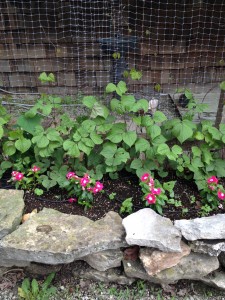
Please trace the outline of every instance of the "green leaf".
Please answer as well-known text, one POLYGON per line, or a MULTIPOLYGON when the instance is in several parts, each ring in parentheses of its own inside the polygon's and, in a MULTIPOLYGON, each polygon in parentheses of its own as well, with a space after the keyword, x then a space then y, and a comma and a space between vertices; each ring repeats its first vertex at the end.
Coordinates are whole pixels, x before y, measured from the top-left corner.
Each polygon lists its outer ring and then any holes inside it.
POLYGON ((22 286, 21 287, 24 293, 27 295, 29 294, 30 286, 30 280, 27 278, 25 278, 22 283, 22 286))
POLYGON ((166 144, 163 144, 159 145, 157 149, 157 153, 164 156, 169 154, 170 153, 170 149, 168 145, 166 144))
MULTIPOLYGON (((119 100, 115 98, 113 98, 110 102, 110 107, 112 111, 118 111, 118 108, 121 109, 121 106, 119 105, 121 105, 119 100)), ((121 111, 122 113, 122 110, 121 111)))
MULTIPOLYGON (((48 146, 49 145, 49 141, 47 137, 44 135, 42 136, 41 136, 36 143, 39 148, 44 148, 48 146)), ((34 139, 33 137, 32 142, 34 139)))
POLYGON ((56 129, 52 128, 49 128, 47 131, 47 137, 49 141, 54 141, 58 142, 57 141, 61 143, 63 142, 63 140, 59 133, 56 129))
POLYGON ((105 144, 103 147, 103 150, 99 153, 106 158, 110 158, 113 157, 117 150, 117 146, 116 145, 112 143, 107 143, 109 144, 105 144))
POLYGON ((179 155, 183 153, 183 149, 179 146, 178 145, 174 145, 171 149, 171 150, 175 155, 179 155))
POLYGON ((106 89, 106 93, 111 93, 115 91, 116 91, 116 85, 112 83, 108 83, 110 84, 107 84, 106 89))
POLYGON ((42 285, 42 290, 45 291, 47 290, 54 278, 55 277, 55 273, 53 272, 49 274, 46 279, 42 285))
POLYGON ((122 95, 121 98, 121 104, 125 111, 130 111, 133 106, 135 103, 135 99, 133 95, 122 95))
POLYGON ((65 142, 64 140, 63 147, 66 152, 67 150, 67 154, 72 157, 78 157, 80 156, 80 152, 76 143, 72 141, 68 140, 66 140, 65 142))
POLYGON ((127 161, 130 157, 129 153, 122 148, 118 148, 117 152, 115 153, 115 157, 113 161, 113 166, 116 166, 121 164, 122 163, 126 163, 127 161))
POLYGON ((42 189, 36 188, 35 187, 34 193, 39 196, 43 195, 44 191, 42 189))
POLYGON ((202 152, 199 147, 195 146, 194 146, 190 149, 192 149, 193 157, 201 157, 201 154, 202 152))
POLYGON ((77 142, 81 140, 81 136, 78 131, 76 131, 73 136, 73 140, 77 142))
POLYGON ((109 111, 106 106, 100 104, 100 103, 97 102, 93 105, 91 113, 90 118, 96 118, 97 116, 101 116, 106 119, 109 114, 109 111))
POLYGON ((22 153, 25 153, 31 146, 31 141, 29 139, 23 138, 18 139, 15 143, 15 146, 17 150, 18 150, 22 153))
POLYGON ((215 168, 216 172, 216 175, 219 177, 225 177, 225 160, 219 159, 217 159, 214 163, 215 168))
POLYGON ((94 130, 96 126, 95 122, 92 120, 86 120, 82 122, 81 125, 86 131, 90 133, 90 132, 94 131, 94 130))
POLYGON ((41 82, 48 82, 48 77, 46 73, 47 72, 42 72, 38 78, 41 82))
POLYGON ((13 166, 11 162, 9 161, 3 161, 1 164, 1 169, 5 170, 11 168, 13 166))
POLYGON ((137 135, 136 132, 130 131, 123 133, 123 141, 130 147, 134 144, 137 139, 137 135))
POLYGON ((149 142, 145 139, 143 138, 138 138, 138 139, 135 144, 135 147, 136 151, 145 152, 143 151, 149 150, 150 146, 149 142))
POLYGON ((117 143, 121 142, 123 137, 121 136, 123 135, 116 133, 118 132, 113 133, 115 132, 112 132, 108 134, 106 138, 112 142, 117 144, 117 143))
POLYGON ((157 136, 159 136, 161 133, 161 128, 157 125, 153 125, 147 128, 147 132, 150 136, 153 141, 157 136))
POLYGON ((213 139, 218 140, 220 140, 221 136, 221 134, 219 130, 217 128, 213 127, 209 127, 208 130, 208 132, 212 135, 213 139))
POLYGON ((204 136, 201 132, 197 131, 194 136, 196 138, 194 139, 200 140, 204 140, 204 136))
POLYGON ((141 125, 145 127, 147 127, 152 126, 154 122, 153 123, 153 119, 148 115, 147 115, 140 117, 141 119, 141 125))
POLYGON ((160 123, 166 120, 167 120, 167 118, 164 113, 160 112, 161 111, 156 111, 153 116, 153 121, 157 123, 160 123))
POLYGON ((148 101, 144 99, 139 99, 141 100, 137 100, 137 101, 133 106, 133 107, 131 111, 133 112, 137 112, 141 110, 145 110, 143 111, 146 112, 148 111, 149 104, 148 101))
POLYGON ((15 155, 16 149, 15 145, 13 141, 6 141, 3 145, 3 151, 5 155, 12 156, 14 153, 15 155))
POLYGON ((220 88, 221 90, 225 90, 225 81, 222 81, 220 84, 220 88))
POLYGON ((26 117, 25 115, 22 115, 17 119, 17 123, 21 128, 30 133, 33 135, 34 135, 35 129, 36 126, 40 125, 42 117, 39 115, 35 115, 34 117, 30 118, 26 117))
POLYGON ((94 105, 97 101, 95 97, 93 96, 85 96, 82 101, 83 104, 87 107, 91 109, 92 109, 94 105))
POLYGON ((179 123, 177 123, 175 127, 172 130, 172 131, 174 135, 179 141, 181 143, 182 143, 189 138, 191 138, 193 134, 193 130, 190 126, 190 124, 188 120, 184 120, 179 123))
POLYGON ((80 150, 86 154, 89 155, 92 149, 93 148, 89 147, 81 141, 79 141, 78 144, 79 151, 80 150))
POLYGON ((2 126, 0 124, 0 139, 3 137, 4 131, 2 126))
POLYGON ((39 292, 39 288, 38 283, 36 279, 33 279, 31 283, 32 293, 34 297, 35 298, 36 298, 39 292))
POLYGON ((130 167, 133 169, 137 169, 142 168, 142 160, 138 158, 139 159, 134 159, 131 164, 130 167))
POLYGON ((127 89, 126 84, 124 81, 120 81, 117 85, 116 89, 116 93, 120 96, 121 96, 126 93, 127 89))
POLYGON ((100 135, 95 132, 91 132, 90 135, 90 137, 95 144, 98 145, 102 144, 103 142, 103 141, 100 135))

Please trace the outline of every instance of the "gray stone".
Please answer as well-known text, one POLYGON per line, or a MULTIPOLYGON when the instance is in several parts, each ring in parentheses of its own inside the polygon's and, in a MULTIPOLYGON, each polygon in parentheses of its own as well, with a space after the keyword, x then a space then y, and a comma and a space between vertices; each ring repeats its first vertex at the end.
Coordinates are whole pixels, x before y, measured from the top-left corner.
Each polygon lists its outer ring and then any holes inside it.
POLYGON ((191 220, 179 220, 175 221, 174 225, 179 229, 181 230, 182 234, 185 238, 186 239, 192 241, 202 239, 225 239, 225 214, 218 214, 218 215, 206 217, 198 218, 191 220))
POLYGON ((92 268, 88 266, 89 267, 76 267, 75 265, 72 272, 74 277, 76 277, 86 279, 103 282, 108 283, 113 282, 119 284, 126 285, 130 285, 137 279, 127 277, 121 270, 121 268, 117 268, 109 269, 106 271, 99 271, 92 268))
POLYGON ((9 268, 4 267, 0 267, 0 280, 1 278, 9 269, 9 268))
POLYGON ((221 253, 218 257, 219 261, 224 268, 225 266, 225 252, 221 252, 221 253))
POLYGON ((124 241, 125 233, 120 216, 114 212, 110 212, 102 219, 94 222, 83 216, 64 214, 52 209, 42 209, 44 210, 35 215, 20 226, 17 230, 3 238, 0 242, 0 258, 37 262, 47 264, 57 264, 68 263, 92 253, 110 249, 117 249, 128 245, 124 241), (39 230, 41 228, 47 228, 47 231, 39 230))
POLYGON ((225 241, 223 240, 197 240, 189 243, 190 248, 195 252, 207 254, 211 256, 217 256, 223 251, 225 251, 225 241))
POLYGON ((91 267, 99 271, 105 271, 112 268, 119 267, 121 266, 122 259, 123 257, 123 253, 122 251, 118 249, 113 249, 115 250, 108 250, 95 253, 89 255, 81 259, 87 262, 91 267))
POLYGON ((215 288, 217 288, 225 291, 225 273, 223 272, 216 271, 209 275, 201 279, 202 282, 206 284, 215 288))
POLYGON ((23 191, 19 190, 8 190, 0 189, 0 239, 1 239, 8 234, 15 230, 20 223, 21 223, 24 206, 23 193, 23 191))
POLYGON ((181 252, 180 241, 181 243, 181 234, 179 230, 175 227, 173 225, 170 219, 161 216, 151 209, 149 208, 145 208, 134 213, 123 219, 123 225, 126 231, 126 240, 129 245, 136 245, 157 248, 162 251, 169 252, 181 252))
POLYGON ((153 276, 149 276, 140 262, 136 261, 137 262, 129 261, 123 261, 124 265, 125 274, 129 277, 144 279, 154 283, 165 284, 171 284, 175 283, 179 280, 183 279, 196 280, 201 280, 201 279, 219 268, 219 262, 217 257, 207 256, 209 255, 194 253, 192 253, 188 256, 183 257, 179 263, 175 266, 171 268, 164 270, 153 276))
POLYGON ((0 262, 0 266, 3 267, 25 267, 30 265, 30 262, 26 261, 11 259, 7 259, 1 258, 0 262))
POLYGON ((177 265, 183 257, 189 255, 191 250, 190 249, 186 244, 181 241, 181 246, 182 252, 176 253, 167 252, 163 252, 159 250, 151 248, 142 248, 140 251, 140 259, 148 275, 153 276, 164 270, 172 267, 177 265))

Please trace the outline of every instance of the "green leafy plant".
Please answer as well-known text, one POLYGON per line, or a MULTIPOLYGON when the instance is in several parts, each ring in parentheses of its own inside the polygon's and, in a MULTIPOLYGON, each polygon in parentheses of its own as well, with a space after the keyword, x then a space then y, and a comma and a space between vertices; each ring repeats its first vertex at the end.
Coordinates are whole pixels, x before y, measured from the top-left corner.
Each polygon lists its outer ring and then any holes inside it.
POLYGON ((77 176, 74 172, 68 172, 66 178, 67 176, 67 182, 68 184, 64 186, 67 190, 69 195, 72 195, 76 197, 74 198, 70 198, 68 201, 72 203, 77 201, 79 205, 80 204, 85 206, 85 208, 89 208, 92 206, 93 200, 93 195, 98 194, 96 193, 102 192, 103 188, 103 184, 102 183, 91 178, 90 177, 87 173, 81 178, 77 176))
POLYGON ((110 200, 114 200, 116 196, 116 194, 117 193, 113 192, 109 194, 109 198, 110 200))
POLYGON ((120 211, 120 213, 126 213, 131 214, 133 210, 133 208, 132 197, 126 199, 122 202, 121 206, 120 211))
POLYGON ((148 206, 150 205, 152 209, 156 210, 158 213, 162 214, 163 210, 163 206, 165 206, 167 201, 167 203, 175 203, 174 199, 170 199, 166 194, 166 190, 168 192, 170 197, 174 197, 174 194, 173 189, 176 182, 176 181, 165 182, 162 186, 157 179, 156 181, 150 173, 146 173, 141 176, 140 180, 140 185, 142 190, 144 194, 143 199, 145 201, 145 205, 148 206))
POLYGON ((51 297, 50 296, 55 294, 56 293, 56 289, 55 287, 51 285, 53 278, 54 280, 55 273, 51 273, 42 284, 38 284, 37 280, 35 279, 34 279, 30 282, 29 278, 25 278, 22 283, 22 286, 18 288, 18 295, 20 299, 31 300, 47 300, 51 297))

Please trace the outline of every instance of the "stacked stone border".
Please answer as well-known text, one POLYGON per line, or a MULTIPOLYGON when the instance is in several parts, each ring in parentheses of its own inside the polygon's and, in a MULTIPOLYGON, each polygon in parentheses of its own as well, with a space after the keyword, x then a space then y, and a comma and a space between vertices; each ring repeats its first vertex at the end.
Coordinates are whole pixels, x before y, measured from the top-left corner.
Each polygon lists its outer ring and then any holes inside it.
POLYGON ((197 280, 225 291, 225 215, 221 214, 190 220, 179 220, 174 222, 157 214, 151 208, 144 208, 123 219, 116 213, 112 211, 108 212, 104 218, 94 221, 82 216, 64 214, 53 209, 44 209, 31 217, 21 225, 24 206, 23 192, 15 190, 0 190, 0 277, 8 267, 24 267, 28 272, 42 275, 55 271, 59 271, 62 266, 74 262, 73 276, 77 277, 129 285, 139 278, 163 286, 175 283, 182 279, 197 280))

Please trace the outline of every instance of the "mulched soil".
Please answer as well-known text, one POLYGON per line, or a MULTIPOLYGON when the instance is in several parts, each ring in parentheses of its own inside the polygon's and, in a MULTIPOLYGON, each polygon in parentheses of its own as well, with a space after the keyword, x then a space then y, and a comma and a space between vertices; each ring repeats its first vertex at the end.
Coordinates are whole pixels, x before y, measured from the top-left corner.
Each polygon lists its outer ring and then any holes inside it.
MULTIPOLYGON (((40 197, 38 197, 31 192, 27 191, 24 196, 25 202, 25 213, 29 213, 36 208, 38 212, 44 208, 52 208, 64 213, 85 216, 93 220, 96 220, 104 217, 107 212, 112 211, 119 212, 123 201, 128 198, 132 197, 133 208, 133 212, 137 211, 145 207, 146 201, 142 201, 143 195, 139 186, 139 182, 137 176, 120 176, 122 177, 116 180, 106 179, 102 181, 104 185, 104 192, 96 194, 94 200, 93 207, 85 210, 84 207, 76 203, 69 203, 67 193, 59 189, 52 189, 40 197), (112 199, 110 201, 110 194, 112 199)), ((181 206, 175 206, 171 204, 167 204, 163 209, 163 216, 170 218, 171 220, 186 219, 191 219, 202 216, 199 213, 202 200, 196 186, 192 179, 191 181, 176 178, 171 174, 169 178, 163 179, 166 181, 173 180, 177 180, 174 190, 175 194, 175 199, 180 201, 181 206), (195 202, 191 201, 191 196, 195 197, 195 202)), ((225 213, 225 204, 223 207, 213 211, 209 214, 225 213)), ((124 217, 129 214, 123 214, 120 216, 124 217)), ((225 183, 224 179, 219 182, 225 183)), ((222 200, 220 204, 224 204, 222 200)))

